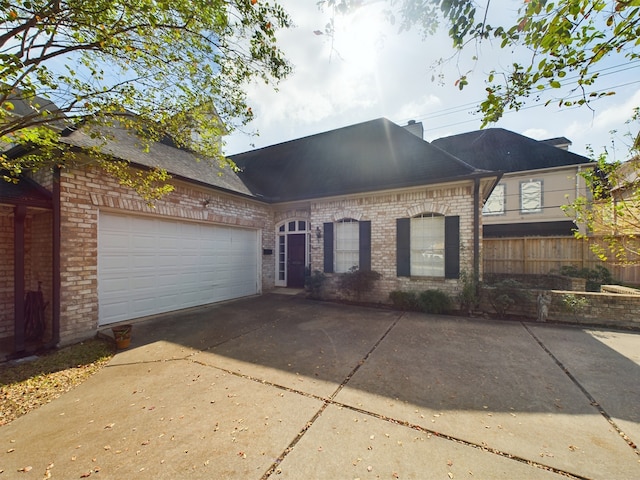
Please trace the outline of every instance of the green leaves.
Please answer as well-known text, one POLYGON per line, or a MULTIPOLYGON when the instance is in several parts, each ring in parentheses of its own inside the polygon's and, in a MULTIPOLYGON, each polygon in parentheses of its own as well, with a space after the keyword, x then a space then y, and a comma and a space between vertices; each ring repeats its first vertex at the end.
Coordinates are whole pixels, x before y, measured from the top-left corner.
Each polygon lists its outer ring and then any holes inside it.
MULTIPOLYGON (((522 68, 489 73, 486 82, 492 85, 490 94, 480 106, 484 125, 498 120, 506 109, 518 109, 534 90, 540 93, 551 90, 560 105, 588 104, 594 92, 600 62, 618 56, 627 61, 637 60, 640 56, 640 3, 634 2, 595 0, 558 0, 554 2, 543 0, 528 0, 523 2, 516 19, 511 24, 491 25, 490 2, 483 3, 488 12, 476 11, 476 3, 469 0, 389 0, 390 4, 398 7, 402 16, 403 30, 415 26, 427 34, 432 33, 440 23, 446 24, 455 49, 461 49, 468 45, 478 50, 478 44, 491 37, 498 40, 500 48, 530 52, 530 62, 522 68), (496 72, 503 81, 501 90, 495 87, 496 72), (568 100, 578 92, 583 96, 580 101, 568 100), (482 21, 477 22, 474 17, 482 15, 482 21)), ((466 85, 461 79, 455 83, 459 89, 466 85)))
MULTIPOLYGON (((246 101, 246 84, 256 79, 276 84, 292 70, 278 47, 276 36, 279 31, 290 26, 291 20, 281 7, 264 1, 234 0, 115 1, 110 0, 43 2, 12 0, 0 18, 0 104, 6 107, 1 110, 0 137, 11 142, 44 148, 50 143, 45 127, 58 133, 61 121, 69 120, 90 125, 108 125, 127 111, 135 113, 140 121, 135 131, 152 141, 170 136, 178 146, 188 148, 204 156, 218 155, 222 162, 221 134, 247 122, 252 117, 246 101), (27 106, 22 115, 9 115, 10 103, 18 99, 27 106), (179 123, 173 119, 188 117, 191 121, 179 123), (202 105, 207 105, 207 114, 202 113, 202 105)), ((28 163, 17 165, 18 171, 28 167, 28 163)))

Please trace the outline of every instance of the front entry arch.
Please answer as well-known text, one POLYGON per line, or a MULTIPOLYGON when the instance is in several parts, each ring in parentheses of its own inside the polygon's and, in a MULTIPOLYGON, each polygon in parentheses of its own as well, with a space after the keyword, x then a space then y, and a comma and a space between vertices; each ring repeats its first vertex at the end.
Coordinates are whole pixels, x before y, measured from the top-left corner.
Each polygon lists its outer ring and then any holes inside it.
POLYGON ((309 264, 309 223, 307 220, 291 219, 283 222, 277 225, 276 230, 278 250, 276 261, 276 286, 295 288, 303 288, 306 270, 309 264))

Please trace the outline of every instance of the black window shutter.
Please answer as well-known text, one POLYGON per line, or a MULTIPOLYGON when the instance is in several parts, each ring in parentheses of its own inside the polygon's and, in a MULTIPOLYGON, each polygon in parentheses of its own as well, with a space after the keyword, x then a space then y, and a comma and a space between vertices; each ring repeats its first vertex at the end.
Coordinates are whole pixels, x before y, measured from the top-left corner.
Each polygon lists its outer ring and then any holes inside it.
POLYGON ((323 239, 324 259, 324 273, 334 273, 334 227, 333 223, 324 223, 323 239))
POLYGON ((371 271, 371 221, 359 221, 359 270, 364 271, 371 271))
POLYGON ((453 216, 449 217, 445 217, 445 278, 459 278, 460 270, 460 243, 459 220, 459 216, 453 216))
POLYGON ((403 276, 407 277, 410 276, 410 218, 400 218, 396 220, 397 227, 396 246, 397 276, 403 276))

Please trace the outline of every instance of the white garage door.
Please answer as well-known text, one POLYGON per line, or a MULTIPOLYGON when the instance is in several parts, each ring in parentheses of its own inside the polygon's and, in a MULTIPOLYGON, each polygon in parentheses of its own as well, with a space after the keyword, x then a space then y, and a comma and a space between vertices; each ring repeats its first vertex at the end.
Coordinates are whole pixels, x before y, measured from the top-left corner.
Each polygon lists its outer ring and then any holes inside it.
POLYGON ((98 279, 99 321, 101 325, 259 293, 259 271, 258 232, 254 230, 101 212, 98 227, 98 279))

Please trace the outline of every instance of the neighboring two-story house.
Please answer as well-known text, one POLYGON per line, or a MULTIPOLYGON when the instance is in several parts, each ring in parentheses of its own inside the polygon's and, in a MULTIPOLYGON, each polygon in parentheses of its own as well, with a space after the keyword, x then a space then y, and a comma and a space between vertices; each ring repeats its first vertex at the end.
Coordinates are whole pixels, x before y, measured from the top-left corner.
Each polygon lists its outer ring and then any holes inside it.
POLYGON ((595 165, 589 158, 567 151, 570 141, 563 137, 542 141, 538 141, 510 131, 498 128, 491 128, 433 140, 432 144, 450 153, 477 168, 503 172, 503 176, 483 207, 483 234, 484 238, 501 237, 549 236, 572 236, 577 225, 560 208, 572 202, 578 197, 587 197, 589 193, 580 172, 595 165))

